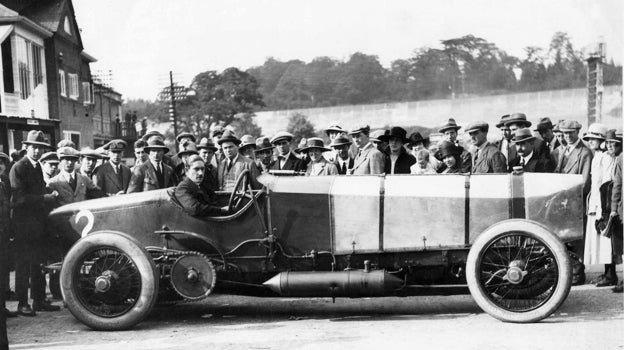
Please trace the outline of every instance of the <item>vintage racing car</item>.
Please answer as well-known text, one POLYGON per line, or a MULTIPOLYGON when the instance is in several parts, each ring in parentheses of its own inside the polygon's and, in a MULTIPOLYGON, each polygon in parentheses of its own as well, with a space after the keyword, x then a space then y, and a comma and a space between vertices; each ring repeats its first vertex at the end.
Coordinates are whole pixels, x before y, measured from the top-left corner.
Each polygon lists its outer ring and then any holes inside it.
POLYGON ((263 175, 258 179, 264 186, 262 190, 251 190, 244 173, 238 180, 235 192, 217 192, 218 201, 231 207, 230 215, 218 217, 192 217, 184 211, 171 188, 75 203, 55 209, 49 216, 49 225, 70 248, 64 258, 61 271, 61 287, 67 307, 77 319, 95 330, 117 330, 130 328, 140 322, 158 302, 204 299, 214 292, 261 296, 306 297, 373 297, 433 294, 446 295, 470 292, 478 305, 495 318, 510 322, 535 322, 549 316, 563 303, 571 287, 571 262, 564 243, 582 238, 582 180, 580 175, 526 173, 491 175, 414 175, 308 177, 263 175))

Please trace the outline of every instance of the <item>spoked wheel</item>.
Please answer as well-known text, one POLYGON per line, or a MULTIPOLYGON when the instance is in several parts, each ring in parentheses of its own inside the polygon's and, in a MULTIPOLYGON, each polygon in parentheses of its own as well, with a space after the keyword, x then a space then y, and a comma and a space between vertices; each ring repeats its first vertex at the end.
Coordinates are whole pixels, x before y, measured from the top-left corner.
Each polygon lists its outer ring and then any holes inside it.
POLYGON ((245 198, 251 199, 251 196, 253 196, 253 193, 247 193, 245 188, 248 182, 249 174, 249 170, 244 170, 238 177, 229 199, 228 204, 228 212, 233 212, 238 210, 243 202, 245 198))
POLYGON ((134 239, 122 233, 110 232, 100 232, 89 235, 77 242, 70 250, 65 258, 61 272, 61 288, 69 310, 75 317, 88 326, 97 330, 120 330, 129 328, 140 322, 149 312, 155 303, 158 293, 158 275, 152 258, 134 239))
POLYGON ((507 322, 535 322, 547 317, 559 307, 568 295, 571 285, 571 268, 568 255, 564 245, 556 236, 541 225, 527 220, 509 220, 492 226, 479 236, 471 248, 467 262, 467 280, 472 296, 480 307, 494 317, 507 322))

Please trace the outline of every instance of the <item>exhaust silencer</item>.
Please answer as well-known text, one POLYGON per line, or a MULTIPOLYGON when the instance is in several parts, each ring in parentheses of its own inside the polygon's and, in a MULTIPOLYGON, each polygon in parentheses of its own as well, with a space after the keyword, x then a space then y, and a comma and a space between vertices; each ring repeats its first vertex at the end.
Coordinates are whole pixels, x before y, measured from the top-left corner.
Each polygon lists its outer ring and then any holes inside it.
POLYGON ((402 286, 403 281, 383 270, 377 270, 368 272, 361 270, 352 270, 348 271, 322 272, 312 272, 308 271, 302 272, 283 272, 278 274, 262 284, 275 292, 283 296, 298 297, 370 297, 391 295, 393 291, 402 286))

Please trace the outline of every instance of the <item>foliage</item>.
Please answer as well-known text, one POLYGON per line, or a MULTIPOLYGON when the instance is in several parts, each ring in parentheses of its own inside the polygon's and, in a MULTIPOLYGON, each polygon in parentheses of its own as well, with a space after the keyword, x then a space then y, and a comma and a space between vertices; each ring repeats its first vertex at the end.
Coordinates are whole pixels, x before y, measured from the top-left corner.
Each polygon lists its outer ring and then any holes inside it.
POLYGON ((238 113, 230 125, 234 128, 236 135, 240 136, 245 135, 251 135, 258 139, 262 134, 262 129, 257 125, 253 119, 256 116, 252 113, 238 113))
POLYGON ((305 115, 298 113, 294 113, 296 114, 291 115, 288 121, 287 131, 294 135, 296 141, 304 137, 307 138, 316 136, 315 135, 314 127, 305 115))

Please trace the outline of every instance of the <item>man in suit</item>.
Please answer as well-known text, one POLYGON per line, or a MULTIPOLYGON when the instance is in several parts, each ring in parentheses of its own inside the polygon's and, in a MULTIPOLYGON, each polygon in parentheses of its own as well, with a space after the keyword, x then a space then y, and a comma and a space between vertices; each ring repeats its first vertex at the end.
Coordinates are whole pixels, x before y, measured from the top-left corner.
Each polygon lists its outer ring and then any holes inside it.
POLYGON ((57 200, 58 206, 64 205, 89 199, 105 197, 106 193, 96 186, 93 181, 86 176, 75 171, 75 163, 79 159, 80 153, 71 147, 63 147, 57 150, 57 154, 60 161, 60 173, 53 177, 48 185, 50 189, 59 193, 57 200))
POLYGON ((94 179, 94 175, 97 168, 98 161, 102 159, 102 155, 99 152, 88 147, 84 147, 80 152, 80 167, 79 172, 83 175, 87 176, 92 180, 94 179))
POLYGON ((246 157, 239 155, 238 146, 242 142, 230 130, 226 130, 218 142, 225 157, 223 161, 219 163, 218 172, 219 186, 219 190, 232 192, 238 178, 245 170, 249 170, 249 175, 248 180, 252 187, 253 188, 259 188, 260 186, 256 180, 259 175, 259 171, 258 168, 253 161, 246 157))
POLYGON ((218 148, 214 144, 211 139, 207 138, 202 138, 197 146, 198 153, 200 157, 204 160, 204 165, 205 167, 203 177, 204 179, 202 185, 206 191, 218 191, 218 178, 217 167, 212 164, 213 159, 216 152, 218 148))
MULTIPOLYGON (((16 317, 18 313, 7 310, 5 303, 6 291, 10 290, 9 256, 13 253, 8 247, 11 234, 10 215, 11 207, 10 209, 11 188, 7 172, 10 162, 10 158, 4 152, 0 152, 0 320, 3 320, 3 317, 16 317)), ((0 332, 5 329, 0 323, 0 332)), ((0 345, 3 343, 0 340, 0 345)))
POLYGON ((174 172, 176 179, 176 186, 186 175, 187 159, 192 155, 198 155, 198 151, 196 146, 194 142, 189 141, 184 144, 184 148, 179 151, 174 158, 178 159, 179 163, 174 168, 174 172))
MULTIPOLYGON (((514 147, 512 139, 513 135, 510 128, 505 124, 511 115, 507 114, 502 116, 499 122, 495 125, 501 132, 502 136, 500 140, 496 144, 498 148, 505 157, 508 164, 517 157, 516 147, 514 147)), ((507 169, 511 171, 511 168, 507 169)))
MULTIPOLYGON (((505 124, 510 130, 513 135, 518 129, 523 128, 529 128, 532 124, 527 118, 524 113, 512 113, 505 122, 505 124)), ((537 138, 533 139, 533 147, 535 154, 540 157, 544 156, 550 157, 550 151, 544 140, 537 138)), ((508 159, 508 163, 517 161, 513 158, 518 158, 518 154, 512 158, 511 155, 508 159)))
POLYGON ((486 122, 479 121, 469 124, 466 128, 466 132, 469 134, 471 142, 475 147, 475 149, 472 154, 473 163, 472 168, 472 174, 491 173, 507 173, 507 166, 505 158, 495 145, 488 142, 487 137, 489 126, 486 122))
POLYGON ((110 196, 123 194, 127 191, 131 176, 131 170, 121 162, 124 150, 127 145, 125 141, 118 139, 110 141, 106 147, 109 157, 108 161, 99 166, 93 178, 94 184, 110 196))
POLYGON ((198 155, 191 155, 187 160, 188 165, 184 178, 176 187, 174 193, 178 201, 189 215, 194 216, 213 216, 227 213, 227 207, 219 207, 213 205, 210 195, 215 193, 205 191, 202 185, 204 179, 205 169, 205 163, 202 157, 198 155))
POLYGON ((132 169, 130 169, 131 171, 135 168, 148 161, 148 154, 146 153, 144 148, 146 144, 142 139, 140 139, 136 141, 135 140, 134 147, 135 163, 132 169))
MULTIPOLYGON (((334 140, 340 136, 345 135, 346 131, 336 122, 331 122, 328 126, 324 131, 327 136, 328 136, 330 144, 334 142, 334 140)), ((331 162, 334 162, 337 156, 336 152, 333 149, 332 151, 326 152, 322 155, 326 158, 325 159, 331 162)))
POLYGON ((369 138, 370 127, 367 125, 363 125, 349 132, 355 145, 357 146, 358 150, 357 154, 354 160, 354 164, 350 173, 354 175, 365 175, 380 174, 384 173, 385 157, 370 141, 369 138))
MULTIPOLYGON (((461 146, 457 139, 458 135, 458 130, 462 128, 456 122, 453 118, 449 118, 446 123, 439 128, 438 131, 443 134, 443 140, 445 140, 453 143, 457 146, 461 146)), ((461 172, 466 173, 470 173, 473 162, 471 153, 467 149, 467 147, 462 147, 463 151, 462 150, 461 157, 462 163, 460 166, 461 172)), ((443 162, 440 162, 437 171, 441 173, 444 169, 444 166, 443 162)))
POLYGON ((59 307, 48 303, 45 297, 45 281, 40 266, 44 261, 45 238, 44 234, 45 220, 47 213, 46 204, 53 204, 59 192, 47 193, 41 167, 38 162, 45 148, 51 146, 46 141, 44 134, 40 131, 31 130, 23 143, 27 145, 27 151, 26 156, 16 163, 10 171, 10 180, 12 192, 13 218, 14 226, 19 229, 15 234, 16 258, 16 293, 18 301, 17 313, 26 316, 35 316, 35 311, 59 311, 59 307), (28 294, 29 284, 33 301, 32 309, 28 302, 28 294))
POLYGON ((291 152, 291 143, 293 139, 293 135, 287 132, 282 131, 277 133, 271 138, 270 142, 274 145, 277 150, 277 159, 271 166, 270 170, 292 170, 296 172, 306 171, 306 163, 291 152))
POLYGON ((541 118, 536 126, 535 131, 537 131, 548 147, 551 154, 556 150, 560 143, 556 137, 554 131, 553 132, 554 126, 550 118, 546 117, 541 118))
POLYGON ((59 160, 56 152, 47 152, 41 156, 39 162, 42 166, 43 176, 44 181, 47 185, 52 178, 57 175, 59 171, 58 167, 59 163, 59 160))
POLYGON ((392 127, 387 135, 380 136, 380 140, 384 141, 388 143, 389 154, 385 157, 384 172, 387 174, 410 174, 412 165, 416 163, 415 157, 408 153, 404 145, 411 141, 407 138, 407 134, 406 130, 400 127, 392 127))
POLYGON ((354 159, 349 155, 350 145, 353 143, 344 135, 340 135, 334 139, 330 145, 331 148, 333 148, 336 155, 334 162, 338 170, 338 175, 344 175, 348 174, 350 169, 352 169, 354 164, 354 159))
POLYGON ((534 149, 534 142, 535 137, 528 128, 521 128, 516 131, 513 137, 513 141, 517 150, 518 156, 513 160, 509 164, 511 171, 516 167, 521 167, 524 172, 528 172, 549 173, 553 171, 555 166, 549 156, 535 154, 534 149))
POLYGON ((273 154, 274 146, 270 142, 269 137, 261 137, 256 139, 256 148, 255 152, 256 162, 259 172, 264 173, 269 171, 273 162, 273 154))
POLYGON ((148 191, 167 188, 175 185, 173 169, 168 165, 164 163, 164 155, 170 150, 165 145, 163 141, 157 138, 149 140, 145 148, 148 153, 149 161, 134 169, 132 173, 127 193, 148 191))
POLYGON ((560 155, 555 169, 555 173, 572 174, 582 174, 584 183, 583 192, 585 198, 589 192, 591 185, 590 178, 591 162, 593 158, 593 154, 585 145, 581 140, 579 136, 579 132, 581 124, 572 120, 564 120, 559 127, 563 133, 567 145, 564 151, 560 155))

